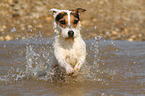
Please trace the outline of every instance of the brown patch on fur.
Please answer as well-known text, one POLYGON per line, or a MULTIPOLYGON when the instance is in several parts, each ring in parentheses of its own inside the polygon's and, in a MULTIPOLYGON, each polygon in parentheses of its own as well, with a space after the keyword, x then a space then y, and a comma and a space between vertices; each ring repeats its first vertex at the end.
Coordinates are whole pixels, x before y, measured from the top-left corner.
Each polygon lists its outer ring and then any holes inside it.
POLYGON ((68 24, 68 16, 66 12, 61 12, 56 16, 56 20, 57 24, 59 24, 61 27, 66 28, 68 24))
POLYGON ((77 18, 77 14, 72 12, 70 16, 70 20, 71 18, 70 22, 73 28, 76 28, 80 19, 79 20, 79 15, 77 18))
POLYGON ((71 20, 72 18, 71 23, 74 28, 76 28, 78 24, 78 23, 80 20, 80 16, 79 16, 81 12, 87 11, 85 10, 87 9, 78 8, 74 10, 72 10, 71 15, 71 20))
POLYGON ((56 16, 56 20, 57 24, 59 24, 62 28, 71 27, 76 28, 77 27, 80 20, 80 16, 79 18, 80 13, 85 11, 87 10, 80 8, 76 8, 78 9, 72 10, 72 12, 70 14, 70 24, 72 24, 68 26, 68 16, 67 12, 61 12, 56 16))
MULTIPOLYGON (((58 14, 56 18, 56 22, 63 28, 69 27, 68 26, 68 14, 66 12, 62 12, 58 14)), ((75 13, 72 12, 70 15, 70 21, 71 27, 76 28, 78 24, 79 20, 79 16, 75 13)))

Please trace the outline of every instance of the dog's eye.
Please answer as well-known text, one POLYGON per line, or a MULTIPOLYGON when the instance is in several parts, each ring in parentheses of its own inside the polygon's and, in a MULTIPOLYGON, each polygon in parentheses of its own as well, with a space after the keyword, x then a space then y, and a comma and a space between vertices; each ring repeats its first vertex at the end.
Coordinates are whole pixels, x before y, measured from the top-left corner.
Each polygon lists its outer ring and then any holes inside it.
POLYGON ((65 20, 60 20, 62 21, 58 21, 63 25, 65 25, 65 23, 66 25, 65 20))
POLYGON ((74 24, 77 24, 78 22, 78 20, 74 20, 74 24))

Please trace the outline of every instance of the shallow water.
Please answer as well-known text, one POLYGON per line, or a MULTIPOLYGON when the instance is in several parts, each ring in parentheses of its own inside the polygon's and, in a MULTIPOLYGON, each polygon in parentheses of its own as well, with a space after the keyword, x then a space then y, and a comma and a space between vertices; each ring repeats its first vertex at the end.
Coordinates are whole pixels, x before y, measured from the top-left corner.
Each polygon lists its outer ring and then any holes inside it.
POLYGON ((0 95, 11 96, 17 96, 22 95, 27 96, 35 96, 39 95, 48 96, 90 96, 99 95, 104 96, 109 95, 113 96, 124 95, 130 96, 135 95, 145 96, 145 42, 130 42, 126 41, 108 40, 103 40, 97 41, 99 40, 91 39, 86 41, 87 47, 87 61, 84 66, 78 77, 74 78, 69 77, 66 81, 57 80, 53 80, 49 75, 45 76, 45 73, 41 75, 41 71, 46 68, 47 64, 46 63, 50 61, 52 53, 52 40, 44 39, 40 39, 17 40, 6 42, 0 42, 0 95), (40 73, 40 78, 38 73, 40 73))

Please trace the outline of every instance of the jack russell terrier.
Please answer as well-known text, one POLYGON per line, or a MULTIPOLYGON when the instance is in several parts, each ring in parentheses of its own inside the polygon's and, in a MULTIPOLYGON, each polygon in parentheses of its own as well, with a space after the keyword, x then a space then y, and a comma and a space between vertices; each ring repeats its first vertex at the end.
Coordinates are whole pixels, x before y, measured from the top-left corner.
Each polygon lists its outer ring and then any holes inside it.
POLYGON ((53 12, 54 20, 54 33, 55 33, 53 46, 54 48, 54 57, 52 62, 51 63, 51 68, 57 67, 56 69, 58 69, 58 66, 62 69, 65 69, 66 74, 73 77, 73 76, 77 76, 79 71, 85 62, 86 56, 86 45, 81 36, 80 32, 81 26, 80 17, 80 13, 85 11, 87 10, 80 8, 78 8, 74 10, 66 10, 50 9, 52 10, 49 10, 53 12))

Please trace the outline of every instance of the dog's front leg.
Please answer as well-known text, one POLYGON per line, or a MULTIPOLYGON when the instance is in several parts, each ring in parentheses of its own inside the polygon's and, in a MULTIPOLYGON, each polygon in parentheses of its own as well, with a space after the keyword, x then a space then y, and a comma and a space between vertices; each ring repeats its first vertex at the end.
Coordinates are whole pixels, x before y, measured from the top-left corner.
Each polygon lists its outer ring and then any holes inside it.
POLYGON ((78 72, 81 68, 83 65, 85 61, 86 55, 84 55, 80 57, 77 63, 74 68, 74 70, 78 72))
POLYGON ((74 70, 71 65, 66 62, 65 59, 65 55, 60 53, 60 52, 57 51, 57 54, 55 51, 55 58, 56 58, 59 65, 65 69, 67 74, 70 75, 74 73, 74 70))
POLYGON ((58 62, 62 68, 63 67, 65 69, 67 74, 70 75, 74 73, 74 70, 71 66, 71 65, 66 62, 65 59, 60 58, 62 59, 60 59, 59 57, 58 62))

